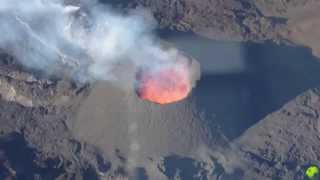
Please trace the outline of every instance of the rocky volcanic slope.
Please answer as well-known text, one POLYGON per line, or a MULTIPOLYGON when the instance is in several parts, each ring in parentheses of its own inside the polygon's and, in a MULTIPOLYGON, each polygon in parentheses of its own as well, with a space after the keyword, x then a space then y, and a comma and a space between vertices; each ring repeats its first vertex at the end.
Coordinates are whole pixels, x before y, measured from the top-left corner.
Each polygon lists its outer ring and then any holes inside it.
MULTIPOLYGON (((1 52, 0 59, 0 150, 0 179, 80 179, 99 179, 98 172, 107 172, 111 165, 98 150, 91 146, 74 138, 69 129, 70 123, 79 104, 87 95, 91 87, 87 85, 77 85, 70 80, 61 78, 49 79, 23 68, 9 55, 1 52)), ((285 42, 289 41, 311 47, 316 55, 319 46, 314 37, 319 27, 318 22, 317 1, 297 0, 278 1, 274 0, 255 1, 233 0, 136 0, 127 2, 114 0, 107 2, 116 7, 127 9, 143 7, 151 10, 161 27, 181 31, 190 31, 213 39, 226 40, 248 40, 257 41, 272 40, 278 42, 285 42)), ((301 165, 319 161, 319 128, 320 94, 318 89, 312 89, 293 100, 276 112, 268 116, 232 143, 237 149, 230 153, 238 155, 238 159, 247 163, 238 166, 234 173, 238 179, 302 179, 301 165)), ((170 179, 174 179, 178 170, 182 179, 199 174, 196 179, 205 179, 209 173, 213 179, 235 179, 233 175, 220 175, 228 170, 216 161, 212 166, 189 158, 179 157, 166 157, 158 169, 170 179), (168 163, 172 161, 187 164, 181 168, 181 163, 168 163), (214 172, 210 172, 210 168, 215 168, 214 172)))
MULTIPOLYGON (((25 179, 99 179, 99 174, 108 171, 111 165, 98 150, 91 146, 74 138, 69 129, 76 108, 91 89, 85 85, 77 85, 67 79, 50 79, 42 78, 21 67, 11 56, 2 53, 0 60, 1 103, 0 124, 0 178, 25 179)), ((318 89, 313 89, 301 95, 276 112, 271 114, 259 123, 250 129, 242 136, 233 142, 231 147, 238 147, 231 150, 226 156, 233 156, 238 161, 236 170, 230 174, 224 165, 212 156, 213 165, 187 157, 172 156, 164 157, 163 162, 159 162, 158 169, 169 179, 174 179, 178 177, 182 179, 223 179, 232 179, 236 177, 240 179, 302 179, 303 166, 320 160, 318 144, 320 143, 319 132, 320 93, 318 89)), ((145 178, 142 168, 141 179, 145 178)), ((121 168, 116 174, 122 173, 121 168)))
POLYGON ((320 160, 320 151, 319 147, 320 139, 320 119, 319 115, 320 111, 320 93, 319 89, 312 89, 302 94, 295 99, 288 103, 281 109, 269 115, 260 122, 251 128, 235 142, 240 147, 242 156, 248 163, 246 174, 251 177, 254 174, 262 179, 303 179, 303 173, 305 168, 313 163, 318 164, 320 160))
POLYGON ((0 57, 0 92, 1 96, 0 105, 0 179, 21 179, 25 180, 34 179, 86 179, 85 177, 90 175, 90 179, 95 179, 95 167, 98 167, 98 160, 101 167, 108 166, 103 159, 95 149, 74 139, 72 135, 68 130, 69 123, 78 102, 88 90, 88 86, 77 86, 71 80, 56 79, 52 80, 39 78, 35 75, 30 73, 22 68, 13 57, 1 52, 0 57))
POLYGON ((213 39, 224 40, 247 40, 258 41, 272 39, 276 41, 281 40, 280 35, 285 29, 285 19, 264 16, 253 1, 237 0, 203 0, 199 1, 193 0, 167 0, 163 1, 151 0, 137 0, 118 3, 114 0, 115 6, 129 8, 143 7, 150 10, 159 23, 160 27, 164 28, 168 28, 173 30, 193 32, 213 39))
POLYGON ((132 9, 142 7, 151 11, 155 18, 159 23, 160 27, 179 31, 190 32, 213 39, 220 40, 245 41, 256 41, 261 42, 266 40, 270 40, 278 43, 295 44, 307 46, 313 49, 315 55, 320 56, 320 44, 317 40, 319 35, 317 33, 320 27, 318 18, 319 14, 320 2, 316 0, 202 0, 198 1, 194 0, 167 0, 163 1, 153 0, 144 0, 122 1, 114 0, 112 1, 100 0, 104 2, 113 4, 115 7, 132 9))

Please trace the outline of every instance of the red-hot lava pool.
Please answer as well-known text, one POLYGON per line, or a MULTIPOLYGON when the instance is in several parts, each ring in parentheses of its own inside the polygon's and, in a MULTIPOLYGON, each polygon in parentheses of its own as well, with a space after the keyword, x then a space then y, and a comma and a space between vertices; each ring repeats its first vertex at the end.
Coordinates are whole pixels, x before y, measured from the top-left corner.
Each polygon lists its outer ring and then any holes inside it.
POLYGON ((153 68, 142 68, 137 72, 136 77, 136 92, 139 98, 156 103, 161 104, 167 104, 175 102, 182 100, 186 98, 190 92, 192 88, 191 69, 191 65, 189 61, 184 58, 178 60, 174 62, 171 62, 167 65, 162 66, 153 68))

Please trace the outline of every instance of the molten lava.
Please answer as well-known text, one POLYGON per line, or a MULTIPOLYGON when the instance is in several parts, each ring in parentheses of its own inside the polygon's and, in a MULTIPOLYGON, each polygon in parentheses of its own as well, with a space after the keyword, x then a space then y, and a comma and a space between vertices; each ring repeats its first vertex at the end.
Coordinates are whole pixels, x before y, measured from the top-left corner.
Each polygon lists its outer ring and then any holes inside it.
POLYGON ((136 91, 138 96, 142 99, 150 101, 155 103, 162 104, 166 104, 176 102, 181 100, 187 97, 192 88, 191 86, 189 70, 187 66, 181 66, 181 64, 173 64, 173 65, 162 67, 158 69, 146 68, 148 69, 141 69, 137 74, 137 80, 136 91))

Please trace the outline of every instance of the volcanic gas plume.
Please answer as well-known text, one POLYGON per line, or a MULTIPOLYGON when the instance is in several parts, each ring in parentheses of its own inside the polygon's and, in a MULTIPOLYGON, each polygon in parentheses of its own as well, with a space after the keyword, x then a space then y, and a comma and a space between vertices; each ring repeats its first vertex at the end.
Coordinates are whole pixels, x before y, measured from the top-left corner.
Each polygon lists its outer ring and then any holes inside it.
POLYGON ((192 60, 188 60, 181 56, 178 59, 174 60, 167 65, 157 68, 142 68, 137 72, 136 79, 136 92, 139 98, 160 104, 166 104, 176 102, 181 100, 187 97, 190 92, 192 88, 193 74, 192 64, 192 60))
POLYGON ((62 0, 31 0, 27 2, 18 0, 0 0, 0 34, 7 34, 0 38, 0 48, 14 54, 23 65, 42 71, 50 75, 59 76, 69 76, 82 83, 93 82, 99 80, 109 81, 122 87, 133 84, 130 80, 135 78, 133 73, 126 71, 117 71, 119 64, 132 64, 133 69, 138 69, 136 92, 140 98, 161 104, 165 104, 178 101, 186 97, 192 88, 193 82, 191 61, 175 48, 164 47, 160 40, 154 37, 153 32, 156 23, 152 20, 151 15, 143 11, 124 14, 115 11, 94 1, 84 0, 78 6, 68 5, 62 0), (118 80, 124 75, 132 76, 124 80, 118 80))

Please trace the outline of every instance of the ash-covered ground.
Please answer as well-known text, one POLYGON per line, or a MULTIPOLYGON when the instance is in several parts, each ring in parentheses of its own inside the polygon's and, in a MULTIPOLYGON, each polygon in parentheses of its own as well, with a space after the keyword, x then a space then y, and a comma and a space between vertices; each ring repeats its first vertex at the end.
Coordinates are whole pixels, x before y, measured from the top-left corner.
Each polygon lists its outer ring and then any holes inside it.
MULTIPOLYGON (((16 55, 1 50, 0 59, 0 179, 36 180, 67 179, 83 180, 106 179, 148 179, 152 180, 171 179, 191 180, 195 179, 222 180, 245 179, 304 179, 304 169, 309 165, 319 163, 319 127, 320 95, 318 87, 320 83, 319 74, 318 12, 319 2, 310 0, 306 1, 297 0, 281 1, 266 0, 261 1, 227 0, 170 0, 166 1, 150 0, 125 1, 112 0, 103 2, 124 13, 132 9, 148 9, 159 24, 159 35, 166 41, 194 57, 199 61, 202 69, 202 78, 189 98, 174 104, 162 106, 142 101, 129 88, 124 90, 109 82, 79 83, 69 77, 48 75, 41 71, 27 68, 21 64, 16 55)), ((71 0, 65 2, 73 4, 80 3, 71 0)))

